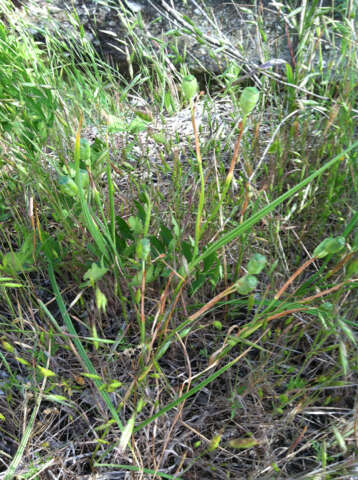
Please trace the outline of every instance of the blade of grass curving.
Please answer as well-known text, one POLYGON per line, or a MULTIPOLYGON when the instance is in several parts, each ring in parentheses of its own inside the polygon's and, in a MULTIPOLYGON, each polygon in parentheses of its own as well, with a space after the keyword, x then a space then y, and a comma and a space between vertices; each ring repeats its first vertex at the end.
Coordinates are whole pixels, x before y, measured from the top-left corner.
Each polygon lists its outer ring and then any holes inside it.
MULTIPOLYGON (((87 368, 88 372, 94 375, 98 375, 83 346, 74 327, 71 319, 66 310, 66 308, 57 284, 52 263, 49 259, 48 269, 50 282, 55 295, 60 312, 68 331, 72 336, 72 340, 82 360, 85 367, 87 368)), ((120 420, 117 412, 109 397, 108 393, 99 388, 104 384, 97 379, 93 379, 94 383, 112 415, 122 432, 123 426, 120 420)))
POLYGON ((189 266, 189 272, 192 272, 197 265, 210 255, 216 252, 223 247, 234 240, 248 230, 287 199, 293 196, 297 192, 309 183, 331 167, 336 163, 342 160, 347 153, 357 147, 358 147, 358 141, 357 141, 345 150, 328 162, 315 172, 295 186, 263 208, 237 227, 223 236, 218 240, 212 244, 199 256, 193 259, 189 266))
POLYGON ((171 402, 161 409, 156 413, 142 422, 134 428, 133 432, 136 433, 154 420, 178 405, 188 398, 196 393, 213 381, 234 365, 254 347, 251 346, 248 348, 237 357, 233 360, 225 365, 207 378, 200 382, 184 394, 171 402))

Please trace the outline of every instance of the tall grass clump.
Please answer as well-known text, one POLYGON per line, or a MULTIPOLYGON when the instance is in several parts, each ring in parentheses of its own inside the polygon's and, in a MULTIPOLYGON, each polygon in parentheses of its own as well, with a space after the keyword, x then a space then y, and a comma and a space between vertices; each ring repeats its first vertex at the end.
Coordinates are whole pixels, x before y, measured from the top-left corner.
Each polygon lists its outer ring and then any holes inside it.
MULTIPOLYGON (((42 43, 35 41, 25 20, 20 20, 10 3, 1 5, 0 46, 0 151, 0 277, 1 365, 0 388, 1 469, 4 478, 79 478, 93 474, 107 478, 126 473, 128 477, 181 479, 198 478, 347 478, 355 475, 356 419, 358 232, 357 191, 356 88, 357 61, 351 3, 342 4, 337 16, 330 7, 303 2, 274 5, 285 22, 291 58, 283 70, 260 69, 258 78, 242 73, 230 56, 236 48, 224 42, 220 51, 228 63, 210 85, 199 85, 196 73, 190 72, 176 40, 183 34, 196 36, 212 55, 218 54, 199 28, 186 18, 158 42, 146 34, 140 14, 131 17, 122 6, 116 8, 128 31, 131 49, 126 77, 97 56, 74 12, 68 16, 73 29, 64 43, 59 26, 41 30, 42 43), (325 63, 323 46, 332 47, 332 66, 325 63)), ((258 10, 256 20, 259 33, 264 17, 258 10)))

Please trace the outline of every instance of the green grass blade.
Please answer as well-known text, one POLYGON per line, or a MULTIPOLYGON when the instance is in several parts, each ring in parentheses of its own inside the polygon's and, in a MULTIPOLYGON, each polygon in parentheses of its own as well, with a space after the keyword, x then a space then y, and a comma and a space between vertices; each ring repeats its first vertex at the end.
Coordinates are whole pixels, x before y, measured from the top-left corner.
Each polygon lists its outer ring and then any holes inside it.
POLYGON ((31 415, 30 420, 25 430, 15 455, 10 464, 4 476, 4 480, 10 480, 14 478, 17 469, 21 462, 23 456, 32 431, 39 408, 41 403, 42 397, 42 393, 40 393, 36 401, 36 405, 31 415))
POLYGON ((184 394, 176 399, 169 403, 152 416, 142 422, 134 428, 134 433, 136 433, 154 420, 178 405, 188 398, 196 393, 213 381, 234 365, 247 353, 253 348, 251 346, 233 360, 225 365, 207 378, 199 383, 184 394))
MULTIPOLYGON (((90 374, 98 375, 83 346, 78 336, 71 319, 68 314, 56 281, 52 263, 49 261, 48 269, 50 281, 54 292, 59 309, 67 329, 72 336, 72 340, 84 364, 90 374)), ((108 393, 100 389, 103 384, 100 380, 92 379, 97 388, 99 393, 102 397, 113 417, 122 432, 123 427, 122 423, 115 408, 110 399, 108 393)))
POLYGON ((107 245, 99 229, 92 216, 88 205, 81 187, 80 178, 80 135, 81 131, 82 117, 81 118, 79 124, 78 130, 76 136, 74 155, 76 174, 76 181, 78 188, 79 196, 82 210, 85 220, 86 225, 92 237, 103 256, 109 261, 110 255, 108 251, 107 245))
POLYGON ((279 205, 289 198, 324 172, 333 166, 333 165, 342 160, 347 153, 357 147, 358 147, 358 141, 357 141, 345 150, 324 165, 322 167, 282 195, 273 201, 268 205, 253 215, 240 225, 221 237, 221 238, 208 247, 204 252, 192 261, 189 267, 189 271, 193 271, 195 267, 205 259, 205 258, 214 253, 241 235, 252 227, 268 214, 274 210, 279 205))

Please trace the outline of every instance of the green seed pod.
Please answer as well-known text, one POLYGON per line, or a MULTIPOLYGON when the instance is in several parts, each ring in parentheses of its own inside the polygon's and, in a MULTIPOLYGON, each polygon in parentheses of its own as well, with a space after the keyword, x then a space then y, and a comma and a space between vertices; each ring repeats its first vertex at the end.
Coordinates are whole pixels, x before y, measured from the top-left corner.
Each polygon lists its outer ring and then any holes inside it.
POLYGON ((88 140, 84 138, 80 138, 80 160, 85 163, 86 166, 90 167, 91 165, 91 149, 90 144, 88 140))
POLYGON ((242 295, 247 295, 251 292, 256 288, 258 282, 257 278, 253 275, 245 275, 245 276, 238 280, 237 285, 236 283, 238 292, 242 295))
POLYGON ((138 259, 145 261, 147 258, 150 252, 150 240, 146 238, 142 238, 137 242, 136 251, 136 255, 138 259))
POLYGON ((258 253, 252 256, 249 261, 247 268, 249 274, 252 275, 258 274, 262 271, 266 264, 267 260, 265 256, 258 253))
POLYGON ((260 93, 259 92, 255 87, 246 87, 243 91, 240 98, 240 107, 242 111, 242 112, 245 117, 249 115, 255 107, 258 102, 260 93))
POLYGON ((76 197, 78 194, 78 187, 77 185, 72 178, 67 175, 63 175, 59 177, 59 184, 62 191, 66 194, 72 197, 76 197))
POLYGON ((183 78, 181 86, 185 97, 188 101, 191 101, 198 91, 199 89, 198 83, 194 75, 188 75, 183 78))
POLYGON ((328 255, 336 253, 343 249, 345 244, 345 238, 341 236, 335 238, 331 237, 327 238, 320 243, 316 248, 313 253, 313 256, 317 258, 323 258, 328 255))

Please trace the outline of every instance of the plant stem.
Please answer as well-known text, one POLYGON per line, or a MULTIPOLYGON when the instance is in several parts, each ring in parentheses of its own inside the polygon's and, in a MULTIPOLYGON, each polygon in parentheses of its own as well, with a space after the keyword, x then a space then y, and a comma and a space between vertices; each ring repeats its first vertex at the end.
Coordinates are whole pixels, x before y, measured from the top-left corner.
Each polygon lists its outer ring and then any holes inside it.
POLYGON ((205 199, 205 182, 203 173, 201 153, 200 149, 200 145, 198 135, 195 118, 195 105, 191 100, 191 113, 195 142, 195 146, 198 165, 200 178, 200 193, 197 214, 195 229, 195 238, 194 255, 194 259, 198 254, 199 248, 199 244, 201 233, 201 223, 202 215, 205 199))

